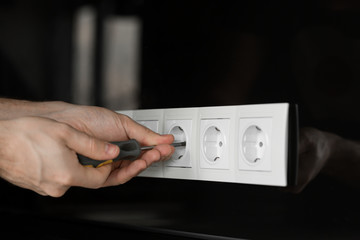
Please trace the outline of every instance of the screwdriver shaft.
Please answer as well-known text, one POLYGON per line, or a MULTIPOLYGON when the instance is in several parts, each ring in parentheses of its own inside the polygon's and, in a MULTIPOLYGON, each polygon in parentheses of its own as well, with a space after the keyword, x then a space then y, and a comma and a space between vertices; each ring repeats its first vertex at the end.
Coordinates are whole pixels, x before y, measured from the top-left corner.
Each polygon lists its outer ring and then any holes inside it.
POLYGON ((186 141, 182 141, 184 142, 175 142, 171 144, 171 145, 175 147, 186 146, 186 141))
MULTIPOLYGON (((186 142, 184 141, 182 142, 175 142, 169 145, 171 145, 175 147, 186 146, 186 142)), ((154 148, 156 146, 143 146, 145 147, 141 147, 142 152, 144 150, 150 150, 154 148)))

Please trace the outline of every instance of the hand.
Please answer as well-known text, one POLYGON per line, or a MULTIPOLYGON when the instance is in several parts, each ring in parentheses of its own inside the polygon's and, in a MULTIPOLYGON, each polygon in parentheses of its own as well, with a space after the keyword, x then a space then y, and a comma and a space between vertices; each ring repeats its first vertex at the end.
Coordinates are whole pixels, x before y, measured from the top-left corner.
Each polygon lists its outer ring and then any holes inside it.
POLYGON ((49 119, 37 117, 25 117, 12 120, 0 121, 0 137, 1 141, 0 162, 0 176, 12 183, 21 187, 29 189, 43 195, 60 196, 64 194, 70 186, 79 186, 91 188, 101 187, 106 181, 111 170, 111 166, 96 169, 84 167, 79 164, 76 153, 85 154, 92 158, 101 160, 110 159, 116 156, 120 150, 117 147, 78 131, 66 124, 60 123, 49 119))
POLYGON ((43 115, 61 122, 66 123, 82 132, 84 132, 91 136, 107 141, 119 141, 132 139, 136 139, 143 146, 157 145, 154 149, 145 152, 140 159, 133 161, 120 161, 112 164, 112 171, 104 186, 109 186, 121 184, 126 182, 156 161, 162 161, 170 158, 174 151, 174 147, 170 146, 174 139, 172 135, 160 135, 143 126, 126 116, 107 109, 93 106, 83 106, 67 104, 60 102, 58 107, 52 107, 61 110, 53 111, 43 115))
MULTIPOLYGON (((42 102, 34 102, 0 98, 0 119, 4 120, 8 120, 21 117, 32 116, 40 116, 56 120, 56 121, 66 123, 78 130, 100 139, 108 141, 115 141, 126 140, 133 138, 137 140, 143 145, 154 145, 163 144, 167 145, 173 142, 173 137, 170 135, 161 136, 138 124, 124 115, 116 113, 107 109, 93 106, 81 106, 58 101, 42 102)), ((160 160, 165 159, 172 154, 173 147, 167 146, 158 146, 147 155, 157 154, 156 149, 161 156, 160 160)), ((145 165, 150 165, 152 161, 147 161, 145 165)))
MULTIPOLYGON (((168 159, 175 149, 169 145, 173 140, 173 135, 161 136, 138 124, 129 118, 109 111, 122 119, 121 123, 125 125, 123 129, 128 129, 129 137, 140 137, 143 143, 161 144, 154 149, 143 154, 140 159, 133 161, 121 161, 98 168, 90 168, 82 166, 77 160, 76 152, 97 160, 106 160, 116 157, 119 152, 118 147, 100 139, 96 138, 74 128, 68 124, 42 117, 25 117, 12 120, 5 120, 0 122, 0 133, 3 144, 0 154, 0 176, 10 182, 21 187, 30 189, 42 195, 48 195, 56 197, 62 196, 71 186, 79 186, 89 188, 97 188, 125 183, 155 161, 168 159)), ((97 130, 94 131, 103 137, 110 128, 103 127, 104 134, 97 130)), ((92 128, 97 124, 87 124, 92 128)), ((124 134, 119 136, 124 137, 124 134)))

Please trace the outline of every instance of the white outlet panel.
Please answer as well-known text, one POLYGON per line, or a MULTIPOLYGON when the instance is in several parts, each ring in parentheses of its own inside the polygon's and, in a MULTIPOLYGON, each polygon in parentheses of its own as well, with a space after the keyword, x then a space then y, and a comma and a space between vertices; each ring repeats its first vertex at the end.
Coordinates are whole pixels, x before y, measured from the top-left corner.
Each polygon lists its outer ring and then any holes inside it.
POLYGON ((296 164, 289 164, 289 141, 290 103, 276 103, 274 104, 265 104, 211 107, 189 108, 157 109, 146 110, 116 111, 127 115, 139 123, 161 134, 173 134, 176 141, 187 141, 186 147, 178 147, 169 161, 154 164, 144 171, 140 176, 149 177, 201 180, 275 186, 288 186, 288 166, 296 166, 296 164))

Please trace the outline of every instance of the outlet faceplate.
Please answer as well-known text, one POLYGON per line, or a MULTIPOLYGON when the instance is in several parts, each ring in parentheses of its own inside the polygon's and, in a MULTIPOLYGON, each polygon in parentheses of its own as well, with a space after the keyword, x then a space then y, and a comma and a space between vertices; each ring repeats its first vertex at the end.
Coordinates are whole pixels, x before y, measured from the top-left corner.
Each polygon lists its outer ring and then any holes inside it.
POLYGON ((200 149, 201 147, 200 156, 200 168, 221 169, 229 169, 229 150, 230 124, 230 119, 200 119, 200 149))
POLYGON ((191 161, 190 154, 191 144, 192 140, 190 139, 190 135, 192 131, 192 120, 167 120, 165 123, 165 133, 173 134, 174 138, 174 142, 180 142, 185 141, 187 144, 183 147, 176 147, 175 151, 170 160, 165 163, 166 166, 171 167, 178 167, 191 168, 191 161))
POLYGON ((148 168, 139 176, 152 177, 185 179, 228 182, 250 184, 277 186, 288 186, 288 172, 294 172, 293 168, 289 171, 288 166, 296 166, 296 159, 289 159, 288 153, 290 146, 288 139, 290 134, 289 127, 289 119, 295 119, 289 116, 291 106, 287 103, 277 103, 275 104, 267 104, 189 108, 159 109, 123 111, 138 122, 159 133, 173 134, 176 141, 186 141, 186 147, 178 147, 170 160, 148 168))
POLYGON ((239 169, 245 170, 262 171, 271 171, 271 143, 270 141, 272 133, 272 117, 266 117, 264 118, 241 118, 239 122, 239 164, 239 169))

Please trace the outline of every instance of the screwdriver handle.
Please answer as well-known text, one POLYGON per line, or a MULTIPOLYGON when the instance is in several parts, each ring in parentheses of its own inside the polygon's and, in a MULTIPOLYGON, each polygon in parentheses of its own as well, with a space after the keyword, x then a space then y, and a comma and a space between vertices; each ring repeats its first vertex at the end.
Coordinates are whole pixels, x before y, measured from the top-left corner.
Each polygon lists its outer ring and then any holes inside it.
POLYGON ((119 160, 134 160, 138 158, 141 153, 141 147, 139 143, 134 139, 130 139, 132 140, 124 141, 112 142, 112 144, 119 146, 120 150, 120 151, 119 155, 115 158, 111 160, 95 160, 79 154, 77 154, 78 156, 79 161, 82 165, 96 168, 112 162, 115 162, 119 160))

